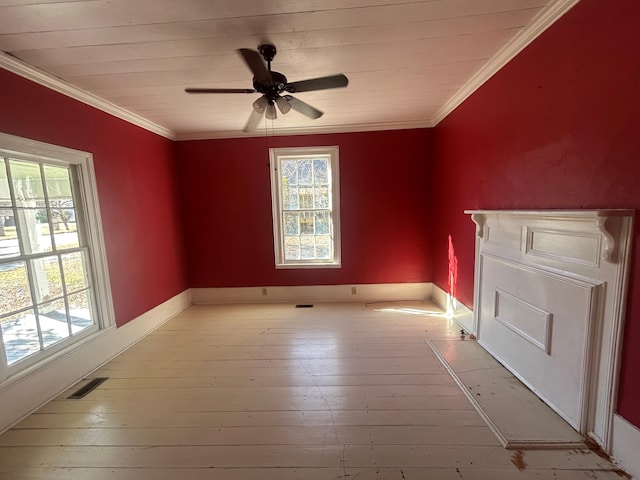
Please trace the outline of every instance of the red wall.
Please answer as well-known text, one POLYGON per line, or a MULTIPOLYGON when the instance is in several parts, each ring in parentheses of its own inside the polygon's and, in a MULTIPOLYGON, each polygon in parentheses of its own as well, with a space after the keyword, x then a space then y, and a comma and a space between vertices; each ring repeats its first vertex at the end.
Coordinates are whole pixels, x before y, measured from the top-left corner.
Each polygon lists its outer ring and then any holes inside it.
MULTIPOLYGON (((447 239, 451 234, 458 261, 458 297, 468 305, 472 304, 473 284, 474 226, 463 209, 590 208, 640 208, 640 3, 636 0, 583 0, 528 47, 434 129, 434 200, 437 206, 434 224, 438 227, 434 237, 434 281, 445 289, 447 285, 447 239)), ((640 426, 640 266, 640 258, 635 252, 629 294, 618 408, 620 413, 635 425, 640 426)), ((634 251, 640 247, 640 230, 636 226, 634 251)))
POLYGON ((430 191, 428 187, 431 164, 431 131, 427 129, 323 135, 194 141, 178 142, 178 148, 184 211, 184 226, 190 287, 219 287, 393 283, 431 281, 432 261, 429 241, 430 191), (342 264, 341 269, 315 269, 275 270, 270 192, 269 147, 323 146, 339 145, 342 264))
POLYGON ((93 108, 0 69, 0 131, 6 133, 93 153, 117 325, 121 325, 187 288, 175 182, 176 166, 173 142, 93 108))

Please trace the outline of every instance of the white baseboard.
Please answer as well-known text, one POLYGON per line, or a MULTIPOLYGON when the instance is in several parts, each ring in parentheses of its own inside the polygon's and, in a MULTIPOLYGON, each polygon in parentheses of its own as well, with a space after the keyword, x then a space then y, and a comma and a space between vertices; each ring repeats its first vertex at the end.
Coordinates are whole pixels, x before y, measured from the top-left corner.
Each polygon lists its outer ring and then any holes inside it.
POLYGON ((267 303, 334 302, 346 302, 351 301, 364 302, 427 299, 431 298, 432 283, 426 282, 424 283, 365 284, 341 285, 294 286, 243 287, 233 288, 192 288, 192 303, 197 304, 267 303))
POLYGON ((188 289, 148 311, 119 328, 113 328, 99 332, 77 348, 26 375, 15 379, 9 378, 0 388, 0 402, 3 406, 0 410, 0 434, 27 416, 117 355, 137 342, 174 316, 191 305, 191 292, 188 289))
POLYGON ((628 473, 636 480, 640 479, 640 458, 638 454, 638 450, 640 446, 640 429, 639 429, 617 414, 614 414, 612 425, 612 449, 611 453, 616 462, 628 473))
POLYGON ((477 334, 473 311, 461 303, 442 289, 436 285, 433 285, 432 292, 432 301, 448 314, 459 325, 468 333, 477 334))
POLYGON ((432 296, 431 300, 437 305, 444 311, 447 312, 449 309, 449 298, 450 298, 449 294, 442 289, 438 286, 434 284, 432 290, 432 296))

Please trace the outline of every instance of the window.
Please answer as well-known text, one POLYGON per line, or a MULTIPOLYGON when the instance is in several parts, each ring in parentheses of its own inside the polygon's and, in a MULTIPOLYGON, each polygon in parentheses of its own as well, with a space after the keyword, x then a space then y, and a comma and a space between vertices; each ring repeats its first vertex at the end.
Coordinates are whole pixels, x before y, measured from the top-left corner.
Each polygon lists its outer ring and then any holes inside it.
POLYGON ((91 156, 85 153, 0 134, 0 285, 2 292, 0 299, 0 380, 37 363, 112 324, 112 314, 102 242, 91 156))
POLYGON ((277 268, 340 267, 338 147, 314 147, 312 148, 286 148, 270 149, 275 253, 277 268))

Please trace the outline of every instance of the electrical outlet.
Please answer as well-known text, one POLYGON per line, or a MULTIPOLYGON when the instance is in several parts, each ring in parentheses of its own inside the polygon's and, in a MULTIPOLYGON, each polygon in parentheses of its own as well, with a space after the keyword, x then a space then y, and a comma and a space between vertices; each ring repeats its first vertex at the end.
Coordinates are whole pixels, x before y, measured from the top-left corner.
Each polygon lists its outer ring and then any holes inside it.
POLYGON ((263 287, 262 290, 262 294, 263 296, 267 296, 267 288, 263 287))
POLYGON ((353 295, 357 295, 357 287, 353 286, 355 287, 351 287, 351 294, 353 295))

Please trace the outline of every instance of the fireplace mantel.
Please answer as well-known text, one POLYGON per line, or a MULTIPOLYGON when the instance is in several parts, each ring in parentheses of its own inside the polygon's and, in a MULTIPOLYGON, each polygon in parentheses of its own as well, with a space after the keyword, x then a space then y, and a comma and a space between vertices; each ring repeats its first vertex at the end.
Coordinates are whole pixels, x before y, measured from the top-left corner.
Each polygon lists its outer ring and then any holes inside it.
POLYGON ((476 225, 476 236, 482 238, 484 234, 484 227, 487 216, 497 216, 505 218, 510 217, 516 217, 552 220, 557 221, 579 221, 594 225, 598 231, 602 234, 605 241, 605 247, 602 253, 602 258, 607 261, 615 262, 615 256, 617 237, 617 229, 612 223, 620 217, 633 217, 635 210, 625 209, 596 209, 594 210, 465 210, 465 214, 470 214, 472 220, 476 225))
POLYGON ((624 316, 634 210, 622 209, 592 209, 588 210, 465 210, 476 226, 476 254, 473 328, 480 344, 517 376, 580 432, 590 435, 608 451, 611 444, 611 428, 616 398, 619 354, 624 316))

